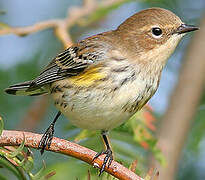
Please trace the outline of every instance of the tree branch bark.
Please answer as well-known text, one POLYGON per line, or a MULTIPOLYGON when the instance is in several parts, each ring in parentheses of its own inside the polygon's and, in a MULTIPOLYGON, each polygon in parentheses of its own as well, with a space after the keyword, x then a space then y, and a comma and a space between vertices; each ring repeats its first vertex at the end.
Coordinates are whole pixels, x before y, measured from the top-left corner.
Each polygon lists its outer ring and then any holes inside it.
MULTIPOLYGON (((50 151, 74 157, 87 163, 95 167, 100 168, 103 162, 105 156, 103 155, 93 161, 94 156, 95 158, 96 152, 85 147, 83 147, 77 144, 70 142, 66 140, 54 137, 52 141, 51 145, 49 149, 46 148, 47 151, 50 151)), ((0 146, 19 146, 23 141, 25 137, 25 146, 28 147, 37 149, 42 135, 29 132, 3 130, 2 134, 0 137, 0 146)), ((121 180, 145 180, 133 172, 122 165, 113 160, 109 168, 105 167, 105 171, 117 178, 121 180)))

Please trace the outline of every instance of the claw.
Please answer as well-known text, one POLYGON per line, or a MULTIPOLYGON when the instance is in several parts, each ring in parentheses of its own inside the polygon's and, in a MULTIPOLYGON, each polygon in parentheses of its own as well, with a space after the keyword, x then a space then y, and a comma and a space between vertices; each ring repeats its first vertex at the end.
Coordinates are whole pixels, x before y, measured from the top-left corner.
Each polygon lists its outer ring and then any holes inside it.
POLYGON ((105 158, 104 159, 103 163, 100 170, 99 177, 105 169, 107 163, 107 167, 109 168, 111 164, 113 159, 112 150, 110 149, 106 149, 108 150, 102 151, 100 152, 96 154, 96 155, 93 159, 93 161, 99 157, 100 156, 104 154, 106 154, 105 158))
POLYGON ((110 147, 108 139, 106 135, 107 132, 106 131, 102 131, 101 134, 104 142, 106 146, 106 150, 104 151, 100 151, 102 152, 97 153, 93 159, 93 161, 99 157, 100 155, 105 154, 106 154, 105 158, 104 158, 102 166, 100 170, 99 176, 101 175, 104 170, 106 166, 106 164, 108 164, 107 167, 109 168, 112 162, 113 158, 111 147, 110 147))
POLYGON ((38 149, 42 149, 40 151, 41 155, 43 154, 46 147, 48 147, 49 150, 53 137, 54 133, 54 127, 56 122, 58 118, 61 114, 60 110, 55 117, 53 121, 47 129, 45 133, 43 135, 38 146, 38 149))
POLYGON ((46 147, 50 148, 51 143, 53 138, 54 132, 54 126, 55 125, 51 124, 43 135, 38 146, 38 149, 42 149, 40 151, 41 155, 43 154, 46 147))

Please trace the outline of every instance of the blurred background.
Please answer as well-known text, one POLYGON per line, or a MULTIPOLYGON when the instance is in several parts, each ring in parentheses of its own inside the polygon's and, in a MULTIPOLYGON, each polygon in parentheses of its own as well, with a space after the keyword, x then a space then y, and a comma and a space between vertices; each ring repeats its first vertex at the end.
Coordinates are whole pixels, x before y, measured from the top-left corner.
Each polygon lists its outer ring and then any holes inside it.
MULTIPOLYGON (((167 177, 162 179, 191 180, 200 180, 205 179, 205 106, 204 79, 205 67, 202 61, 196 61, 205 57, 203 50, 196 48, 199 41, 205 41, 204 37, 194 33, 190 33, 184 37, 175 52, 170 59, 162 75, 161 83, 157 92, 149 102, 149 107, 145 108, 128 122, 116 129, 110 132, 111 143, 115 154, 115 159, 122 162, 127 168, 136 158, 138 162, 136 172, 144 178, 150 167, 156 167, 164 178, 164 170, 167 177), (191 63, 198 64, 201 69, 191 65, 192 68, 187 68, 191 63), (170 146, 174 148, 173 152, 165 148, 170 146), (176 114, 181 112, 187 115, 186 117, 176 114), (177 117, 181 117, 182 121, 177 121, 177 117), (169 174, 165 169, 172 169, 169 174), (181 129, 179 133, 172 130, 181 129), (169 158, 176 161, 170 163, 169 158), (178 145, 173 144, 179 139, 178 145), (195 48, 199 54, 196 57, 195 48), (190 93, 186 97, 186 92, 190 93), (156 158, 159 163, 155 163, 156 158), (163 170, 160 166, 164 166, 163 170)), ((1 33, 6 29, 13 27, 31 26, 39 22, 54 19, 61 19, 65 18, 71 7, 79 7, 83 6, 83 0, 43 0, 20 0, 16 1, 8 0, 0 0, 0 115, 4 121, 4 129, 13 130, 25 130, 39 133, 43 133, 53 119, 57 111, 49 98, 45 97, 27 97, 11 96, 4 93, 4 89, 10 85, 19 82, 29 80, 37 76, 46 64, 62 50, 65 46, 59 38, 54 32, 53 28, 50 28, 23 36, 19 36, 12 34, 1 33)), ((140 10, 151 7, 160 7, 168 9, 177 14, 182 20, 188 24, 198 25, 203 24, 205 12, 205 0, 158 0, 154 1, 150 0, 130 0, 110 1, 110 5, 103 6, 104 0, 94 1, 99 4, 99 8, 97 8, 68 28, 68 33, 74 42, 98 33, 114 29, 127 18, 140 10)), ((32 171, 34 174, 43 166, 42 159, 46 161, 46 168, 45 173, 56 170, 56 174, 50 180, 60 179, 87 179, 88 171, 96 178, 97 170, 83 162, 66 156, 50 152, 45 152, 42 157, 37 150, 32 150, 34 154, 34 167, 32 171)), ((71 140, 96 151, 100 151, 103 147, 103 143, 99 144, 100 140, 99 132, 95 132, 83 131, 71 125, 62 115, 56 125, 55 136, 71 140)), ((6 168, 0 168, 0 174, 5 175, 9 179, 16 179, 15 175, 6 168)), ((201 26, 201 31, 204 30, 201 26)))

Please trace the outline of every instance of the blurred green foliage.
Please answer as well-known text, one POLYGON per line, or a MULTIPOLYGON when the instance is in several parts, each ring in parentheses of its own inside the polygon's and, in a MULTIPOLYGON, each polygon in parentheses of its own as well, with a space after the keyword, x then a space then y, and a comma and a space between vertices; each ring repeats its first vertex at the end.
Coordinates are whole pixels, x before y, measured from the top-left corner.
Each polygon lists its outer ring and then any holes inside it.
MULTIPOLYGON (((147 170, 148 172, 149 156, 150 154, 154 154, 157 159, 163 164, 166 164, 162 154, 156 147, 156 140, 154 137, 154 131, 147 122, 147 117, 142 113, 147 113, 142 111, 141 113, 131 119, 123 125, 111 131, 109 135, 116 160, 123 163, 128 168, 132 162, 137 159, 138 163, 136 171, 137 174, 145 177, 147 170)), ((17 168, 9 161, 5 158, 5 154, 0 153, 1 165, 7 166, 7 170, 4 168, 0 168, 0 179, 15 179, 15 175, 18 178, 25 179, 29 177, 29 173, 38 175, 38 178, 46 176, 49 173, 54 171, 57 173, 53 176, 49 178, 52 180, 60 179, 75 179, 86 180, 90 174, 91 179, 114 179, 105 173, 99 178, 97 177, 98 171, 89 165, 73 158, 65 157, 58 157, 64 155, 54 154, 50 152, 46 152, 43 158, 46 159, 46 169, 42 168, 43 171, 38 172, 42 165, 42 157, 34 149, 34 158, 29 153, 28 164, 24 164, 24 167, 17 168), (13 171, 13 175, 9 173, 13 171)), ((31 79, 39 74, 41 67, 41 55, 42 51, 39 50, 39 54, 33 54, 32 58, 5 69, 0 67, 0 114, 4 119, 6 129, 15 129, 21 121, 29 106, 36 97, 17 97, 7 95, 2 91, 11 84, 31 79)), ((184 154, 181 160, 178 177, 177 178, 178 180, 189 179, 200 179, 197 173, 200 169, 196 168, 197 158, 200 158, 200 153, 199 148, 204 139, 205 127, 204 119, 205 115, 205 95, 201 102, 201 109, 199 109, 192 125, 192 129, 187 141, 187 145, 184 150, 184 154)), ((93 132, 85 130, 81 130, 73 126, 68 122, 62 118, 59 121, 56 128, 56 135, 62 135, 66 138, 94 150, 98 152, 102 150, 103 146, 99 132, 93 132)), ((91 25, 93 22, 98 21, 103 17, 123 4, 135 0, 125 0, 120 3, 106 9, 105 8, 101 8, 91 15, 87 17, 81 22, 78 23, 81 25, 91 25)), ((157 6, 173 9, 175 11, 180 11, 180 4, 179 0, 159 0, 155 1, 146 0, 141 1, 141 5, 146 7, 157 6)), ((46 44, 41 44, 42 48, 49 48, 47 54, 55 54, 60 49, 60 45, 55 46, 52 44, 58 44, 56 39, 47 39, 46 44)), ((51 122, 51 116, 48 115, 39 125, 39 129, 32 130, 38 132, 40 128, 44 130, 47 126, 44 122, 48 124, 51 122)), ((22 153, 26 149, 20 149, 16 154, 17 159, 21 161, 23 160, 22 153)), ((7 29, 9 26, 2 22, 0 26, 7 29)), ((54 111, 54 108, 52 107, 50 111, 54 111)), ((135 1, 137 5, 140 2, 135 1)), ((154 125, 155 122, 150 123, 154 125)), ((203 177, 205 178, 205 173, 203 177)))
MULTIPOLYGON (((0 167, 9 171, 10 171, 9 175, 0 174, 0 179, 5 180, 9 180, 12 176, 12 180, 13 179, 12 175, 16 176, 17 179, 22 180, 27 180, 28 178, 31 180, 46 180, 48 175, 50 178, 52 174, 50 173, 44 175, 45 165, 35 174, 34 175, 31 171, 33 170, 34 166, 34 161, 32 153, 29 148, 24 148, 25 139, 22 143, 19 147, 6 146, 0 147, 0 167)), ((0 135, 1 135, 3 128, 4 124, 2 119, 0 116, 0 135)))

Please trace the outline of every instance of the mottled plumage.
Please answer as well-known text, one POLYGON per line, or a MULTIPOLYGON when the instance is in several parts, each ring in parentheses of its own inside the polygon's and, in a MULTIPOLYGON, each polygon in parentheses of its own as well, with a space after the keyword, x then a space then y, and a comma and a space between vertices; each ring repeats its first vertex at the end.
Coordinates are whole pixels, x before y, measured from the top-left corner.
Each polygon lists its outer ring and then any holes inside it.
MULTIPOLYGON (((6 90, 7 93, 19 95, 36 95, 48 93, 53 97, 55 106, 75 125, 81 128, 100 130, 104 132, 118 126, 128 119, 135 113, 141 109, 154 94, 158 87, 162 71, 168 58, 173 52, 183 35, 187 32, 197 30, 197 27, 186 25, 174 14, 167 10, 159 8, 151 8, 137 13, 128 19, 115 30, 92 36, 75 44, 58 55, 51 62, 41 73, 38 77, 31 81, 11 86, 6 90)), ((47 130, 42 139, 40 146, 44 149, 47 144, 50 144, 52 137, 49 133, 53 133, 53 126, 47 130)), ((112 160, 112 152, 106 138, 106 136, 103 132, 103 138, 106 143, 107 150, 97 155, 96 158, 103 153, 107 154, 104 167, 110 157, 108 167, 112 160)), ((103 166, 101 172, 105 169, 103 166)))

